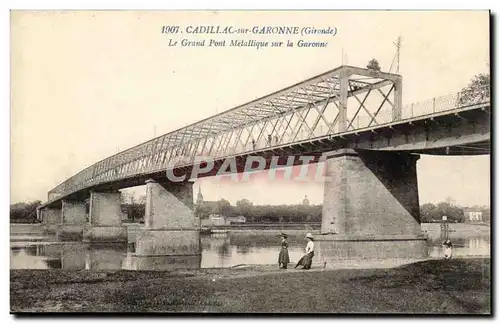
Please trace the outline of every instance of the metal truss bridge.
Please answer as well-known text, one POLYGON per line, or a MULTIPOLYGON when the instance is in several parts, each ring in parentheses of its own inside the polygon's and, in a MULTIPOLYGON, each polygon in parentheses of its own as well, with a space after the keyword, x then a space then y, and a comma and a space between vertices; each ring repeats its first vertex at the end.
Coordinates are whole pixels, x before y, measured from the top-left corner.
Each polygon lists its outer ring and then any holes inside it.
POLYGON ((470 92, 460 92, 408 105, 402 106, 402 76, 350 66, 342 66, 258 99, 143 143, 93 164, 49 191, 48 200, 43 206, 59 204, 61 200, 87 194, 90 189, 118 189, 144 184, 144 180, 152 176, 160 177, 168 169, 174 170, 176 174, 188 173, 199 160, 194 159, 203 155, 219 161, 229 157, 237 158, 240 166, 246 156, 255 155, 265 156, 274 155, 286 157, 309 153, 317 154, 339 148, 407 151, 415 153, 460 155, 465 154, 489 154, 490 94, 489 87, 470 92))

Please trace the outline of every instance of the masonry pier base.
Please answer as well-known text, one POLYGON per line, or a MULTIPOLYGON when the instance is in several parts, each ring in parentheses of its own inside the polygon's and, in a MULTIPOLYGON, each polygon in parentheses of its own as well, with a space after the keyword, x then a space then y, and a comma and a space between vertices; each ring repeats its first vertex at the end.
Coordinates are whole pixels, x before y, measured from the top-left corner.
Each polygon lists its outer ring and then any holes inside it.
POLYGON ((316 262, 330 262, 354 260, 425 259, 428 255, 426 237, 421 234, 416 166, 418 156, 409 154, 377 151, 356 151, 349 148, 329 153, 330 157, 325 163, 325 184, 321 235, 317 235, 318 257, 316 262))
POLYGON ((44 208, 40 210, 40 216, 42 220, 43 228, 44 233, 52 236, 57 237, 62 221, 62 212, 60 208, 44 208))
POLYGON ((172 183, 159 183, 153 180, 147 180, 146 187, 145 226, 137 234, 135 248, 135 254, 137 270, 160 270, 180 268, 187 269, 196 269, 201 267, 201 255, 199 230, 196 228, 193 209, 193 200, 192 183, 188 182, 172 183))
POLYGON ((122 214, 120 200, 120 194, 117 190, 112 192, 91 192, 90 201, 89 214, 90 224, 85 225, 83 232, 83 242, 89 242, 126 243, 127 241, 127 232, 126 227, 122 225, 122 214))
POLYGON ((79 201, 63 200, 62 203, 61 214, 62 212, 62 221, 58 231, 58 241, 82 241, 83 235, 83 229, 85 225, 86 221, 86 206, 84 201, 79 201))

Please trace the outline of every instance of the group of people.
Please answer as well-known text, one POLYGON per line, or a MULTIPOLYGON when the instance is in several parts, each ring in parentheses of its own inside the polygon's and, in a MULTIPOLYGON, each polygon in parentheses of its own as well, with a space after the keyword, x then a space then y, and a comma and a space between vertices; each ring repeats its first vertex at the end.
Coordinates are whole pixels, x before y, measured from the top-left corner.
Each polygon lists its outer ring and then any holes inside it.
MULTIPOLYGON (((295 266, 295 269, 300 266, 302 266, 302 269, 311 269, 311 266, 314 255, 314 239, 311 233, 307 233, 306 238, 308 242, 305 249, 305 253, 295 266)), ((280 236, 282 238, 281 243, 281 248, 279 253, 278 262, 279 268, 286 269, 290 261, 288 250, 289 245, 287 241, 287 237, 288 237, 285 233, 281 233, 280 236)), ((445 259, 451 259, 452 255, 452 244, 450 239, 448 239, 443 242, 444 254, 445 259)))
MULTIPOLYGON (((302 266, 302 269, 311 269, 312 260, 314 256, 314 239, 311 233, 307 233, 306 238, 308 242, 305 249, 305 253, 300 260, 296 264, 295 268, 302 266)), ((287 235, 281 232, 280 237, 282 238, 281 243, 281 247, 278 259, 279 268, 286 269, 290 261, 288 250, 289 245, 287 241, 287 235)))

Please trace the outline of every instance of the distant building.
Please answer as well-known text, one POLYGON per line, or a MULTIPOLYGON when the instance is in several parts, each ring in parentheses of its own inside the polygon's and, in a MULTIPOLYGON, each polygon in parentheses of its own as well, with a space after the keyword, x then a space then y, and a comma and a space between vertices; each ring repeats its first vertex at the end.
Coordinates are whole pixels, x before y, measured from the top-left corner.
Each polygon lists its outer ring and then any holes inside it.
POLYGON ((221 226, 228 225, 230 224, 227 218, 221 215, 217 214, 211 214, 209 217, 209 219, 214 226, 221 226))
POLYGON ((218 213, 219 206, 218 205, 218 201, 204 201, 204 199, 203 195, 201 191, 201 187, 199 187, 199 188, 196 200, 196 207, 199 207, 203 206, 205 210, 209 210, 210 213, 218 213))
POLYGON ((464 211, 465 222, 467 223, 478 222, 482 222, 483 220, 483 212, 479 210, 473 209, 468 209, 464 211))
POLYGON ((310 203, 308 199, 306 194, 305 197, 302 202, 302 205, 307 206, 311 205, 310 204, 310 203))
POLYGON ((210 214, 209 218, 207 219, 203 219, 201 220, 202 226, 223 226, 230 225, 230 220, 225 217, 221 215, 217 214, 210 214))
POLYGON ((197 196, 196 204, 198 205, 202 205, 204 203, 203 196, 201 191, 201 187, 200 185, 199 190, 197 196))

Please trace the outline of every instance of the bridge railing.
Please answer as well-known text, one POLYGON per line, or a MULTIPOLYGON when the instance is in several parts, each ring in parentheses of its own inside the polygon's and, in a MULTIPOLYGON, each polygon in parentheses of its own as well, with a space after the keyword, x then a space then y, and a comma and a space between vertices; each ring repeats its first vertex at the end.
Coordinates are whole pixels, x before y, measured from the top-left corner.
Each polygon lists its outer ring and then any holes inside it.
MULTIPOLYGON (((486 86, 473 90, 462 91, 406 105, 402 107, 401 119, 393 120, 392 111, 384 111, 377 114, 375 122, 370 116, 356 116, 347 131, 360 130, 370 127, 380 126, 403 121, 411 120, 420 117, 464 108, 470 106, 487 103, 490 101, 490 86, 486 86)), ((228 155, 254 151, 311 139, 315 137, 320 137, 332 134, 339 134, 342 132, 329 133, 327 127, 323 125, 318 125, 312 136, 306 129, 291 135, 287 134, 277 140, 273 137, 269 138, 263 138, 255 143, 248 143, 245 147, 231 150, 223 149, 212 152, 212 157, 221 157, 228 155)), ((183 160, 186 164, 191 161, 183 160)), ((347 118, 351 120, 352 116, 347 118)))
POLYGON ((404 119, 419 117, 435 113, 443 112, 475 105, 488 102, 490 101, 490 86, 485 86, 474 90, 469 90, 463 91, 449 95, 438 97, 428 100, 410 104, 403 107, 402 111, 404 119))

